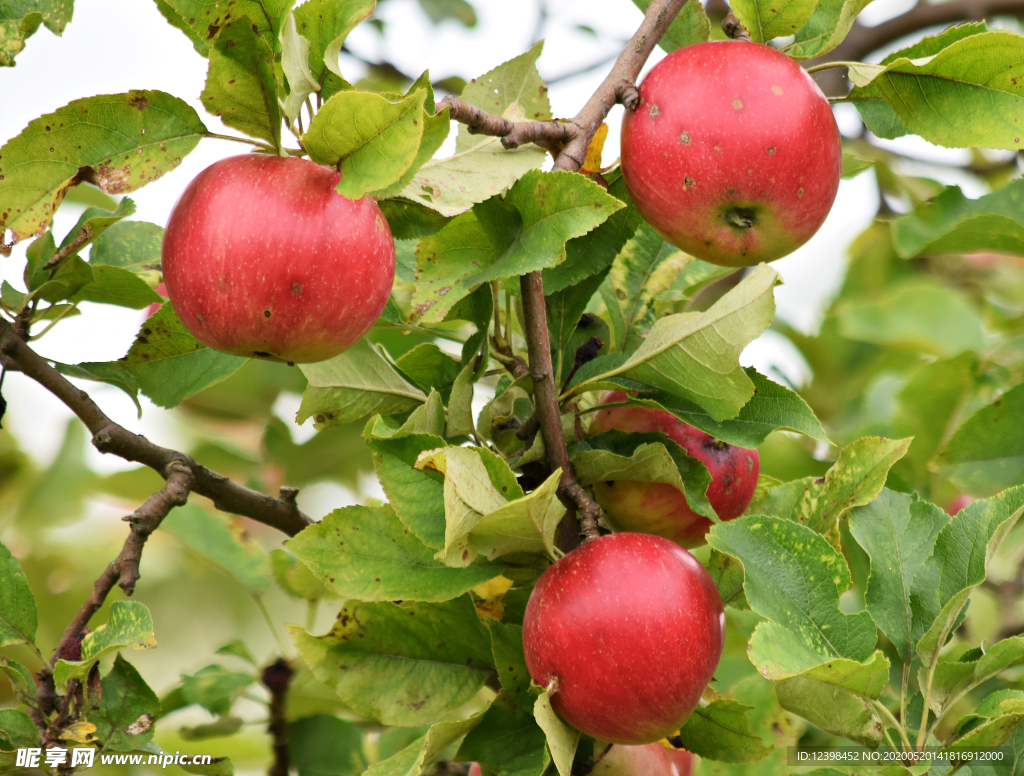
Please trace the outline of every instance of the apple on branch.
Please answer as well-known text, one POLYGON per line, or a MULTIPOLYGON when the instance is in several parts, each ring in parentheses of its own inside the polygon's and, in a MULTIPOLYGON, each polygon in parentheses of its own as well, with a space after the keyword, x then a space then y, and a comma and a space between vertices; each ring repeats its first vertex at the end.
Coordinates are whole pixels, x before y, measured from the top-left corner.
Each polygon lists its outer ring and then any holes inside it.
POLYGON ((530 596, 523 621, 524 655, 532 680, 548 690, 553 708, 567 723, 600 741, 632 745, 650 743, 674 734, 692 713, 719 664, 724 644, 725 620, 719 592, 707 571, 688 551, 661 537, 636 533, 619 533, 591 540, 557 561, 542 574, 530 596))
POLYGON ((336 193, 339 173, 304 159, 252 154, 223 159, 207 168, 189 184, 170 215, 163 243, 161 264, 169 298, 185 326, 205 345, 225 353, 292 363, 316 362, 338 355, 363 336, 376 322, 390 297, 395 269, 394 242, 387 222, 373 198, 350 200, 336 193))
MULTIPOLYGON (((668 411, 638 406, 619 406, 597 411, 588 432, 591 436, 610 430, 639 433, 662 432, 707 466, 712 478, 707 494, 711 506, 721 520, 731 520, 743 514, 753 497, 759 474, 759 456, 757 450, 729 445, 678 419, 668 411)), ((670 484, 620 480, 611 482, 599 482, 594 485, 595 496, 605 512, 605 521, 613 530, 651 533, 670 539, 687 548, 702 545, 713 522, 691 509, 683 493, 670 484)), ((601 404, 618 404, 629 400, 626 392, 616 391, 605 394, 601 404)))
POLYGON ((842 161, 841 138, 828 101, 798 62, 766 45, 742 41, 714 41, 677 49, 654 67, 639 86, 638 108, 626 112, 622 127, 621 160, 624 181, 639 212, 663 238, 695 257, 721 266, 751 266, 787 255, 810 239, 825 221, 838 191, 842 161))
MULTIPOLYGON (((603 754, 596 756, 596 762, 590 772, 591 776, 690 776, 693 772, 693 756, 689 751, 669 749, 658 742, 644 745, 632 746, 619 744, 608 747, 603 754)), ((478 763, 472 763, 467 776, 482 776, 482 769, 478 763)))

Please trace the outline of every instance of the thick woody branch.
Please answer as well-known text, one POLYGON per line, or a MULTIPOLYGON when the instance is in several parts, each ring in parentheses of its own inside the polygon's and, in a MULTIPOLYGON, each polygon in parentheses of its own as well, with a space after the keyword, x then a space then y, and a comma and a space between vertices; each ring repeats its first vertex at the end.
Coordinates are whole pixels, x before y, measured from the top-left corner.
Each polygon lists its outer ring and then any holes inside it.
POLYGON ((161 490, 151 496, 130 516, 123 518, 131 528, 120 553, 107 567, 94 584, 93 591, 66 629, 50 663, 55 664, 58 658, 80 659, 80 646, 83 633, 91 618, 102 606, 113 586, 117 583, 128 596, 132 595, 136 583, 140 577, 139 566, 144 547, 149 537, 159 526, 172 508, 185 505, 194 483, 194 477, 191 469, 184 461, 174 460, 168 464, 165 484, 161 490), (76 657, 68 652, 76 646, 79 653, 76 657))
POLYGON ((167 479, 174 462, 183 463, 193 475, 192 492, 209 498, 219 510, 244 516, 277 529, 291 536, 313 522, 296 507, 293 493, 284 494, 283 500, 271 498, 238 484, 198 463, 183 453, 156 445, 143 436, 132 433, 107 417, 86 392, 77 388, 26 344, 6 321, 0 320, 0 357, 6 367, 19 370, 48 390, 73 411, 93 435, 93 445, 102 453, 108 453, 148 466, 167 479))

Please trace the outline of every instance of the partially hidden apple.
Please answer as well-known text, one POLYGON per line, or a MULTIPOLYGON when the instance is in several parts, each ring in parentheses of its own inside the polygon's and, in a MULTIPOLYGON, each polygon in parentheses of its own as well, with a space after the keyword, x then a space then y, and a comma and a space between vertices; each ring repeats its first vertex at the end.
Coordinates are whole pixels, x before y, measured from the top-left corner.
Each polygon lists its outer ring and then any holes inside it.
POLYGON ((724 613, 718 590, 705 568, 688 551, 661 537, 635 533, 606 535, 586 543, 557 561, 541 575, 528 601, 523 623, 523 638, 526 663, 533 681, 549 691, 553 708, 569 724, 600 741, 634 745, 654 742, 673 734, 692 713, 720 661, 725 635, 724 613))
MULTIPOLYGON (((685 750, 668 749, 658 742, 639 746, 612 745, 598 761, 590 772, 594 776, 691 776, 693 771, 693 755, 685 750)), ((472 763, 467 776, 482 776, 481 766, 477 763, 472 763)))
POLYGON ((695 257, 723 266, 751 266, 787 255, 812 237, 827 217, 838 191, 842 160, 841 138, 827 98, 797 62, 769 46, 743 41, 715 41, 680 48, 657 64, 639 86, 639 106, 625 113, 621 138, 621 165, 626 186, 639 212, 666 240, 695 257))
MULTIPOLYGON (((668 411, 638 406, 622 406, 597 411, 589 429, 590 436, 609 430, 641 433, 662 432, 707 466, 712 478, 707 494, 711 506, 721 520, 735 519, 744 512, 751 501, 759 475, 759 458, 757 450, 728 445, 678 419, 668 411)), ((613 530, 651 533, 673 540, 688 549, 703 544, 713 522, 691 509, 683 493, 670 484, 621 480, 595 483, 595 496, 605 511, 605 520, 613 530)), ((626 392, 616 391, 604 395, 602 404, 620 403, 628 400, 626 392)))
POLYGON ((592 776, 691 776, 693 768, 693 755, 685 750, 676 750, 667 748, 658 742, 640 746, 613 745, 596 764, 591 772, 592 776))
POLYGON ((362 337, 375 323, 390 297, 395 269, 394 242, 387 222, 372 197, 350 200, 335 192, 339 173, 304 159, 250 154, 223 159, 207 168, 190 183, 172 210, 163 240, 162 269, 169 298, 185 326, 205 345, 225 353, 292 363, 320 361, 338 355, 362 337))
POLYGON ((964 508, 975 500, 973 497, 967 494, 960 494, 947 505, 945 511, 951 516, 955 516, 964 508))

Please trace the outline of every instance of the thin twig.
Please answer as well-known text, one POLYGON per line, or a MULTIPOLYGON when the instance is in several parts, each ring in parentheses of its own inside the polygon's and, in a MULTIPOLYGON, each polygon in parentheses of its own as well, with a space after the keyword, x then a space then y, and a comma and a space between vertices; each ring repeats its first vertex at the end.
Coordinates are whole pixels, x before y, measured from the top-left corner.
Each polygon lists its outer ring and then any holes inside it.
POLYGON ((51 270, 55 268, 64 260, 75 253, 87 243, 93 239, 93 229, 90 223, 86 223, 70 243, 56 252, 42 267, 43 270, 51 270))
POLYGON ((268 731, 271 735, 274 760, 268 772, 270 776, 288 776, 289 766, 287 701, 287 693, 294 671, 286 660, 280 658, 272 664, 266 667, 262 672, 261 681, 270 693, 268 731))
POLYGON ((92 441, 97 450, 148 466, 166 478, 174 461, 181 461, 191 470, 194 478, 193 492, 211 499, 218 510, 244 516, 275 528, 291 536, 296 534, 312 522, 294 503, 269 497, 234 482, 228 478, 201 465, 183 453, 156 445, 144 437, 130 432, 107 417, 86 392, 76 387, 27 345, 6 321, 0 320, 0 357, 7 368, 15 368, 40 384, 72 410, 92 433, 92 441))
POLYGON ((140 576, 139 565, 145 544, 151 534, 156 530, 173 507, 185 505, 194 483, 193 471, 184 462, 175 460, 168 464, 165 484, 161 490, 151 496, 130 516, 123 519, 130 524, 130 530, 120 553, 110 563, 94 584, 92 593, 66 628, 50 662, 54 664, 65 652, 69 643, 80 637, 93 615, 101 608, 114 585, 118 584, 127 595, 131 595, 140 576))

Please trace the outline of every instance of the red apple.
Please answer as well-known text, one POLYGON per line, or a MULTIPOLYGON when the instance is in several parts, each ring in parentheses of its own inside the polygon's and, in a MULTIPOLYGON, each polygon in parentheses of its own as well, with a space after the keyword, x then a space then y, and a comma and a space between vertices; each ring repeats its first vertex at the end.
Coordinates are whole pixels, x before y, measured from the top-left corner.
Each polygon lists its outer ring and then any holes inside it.
POLYGON ((673 734, 690 716, 717 667, 723 649, 725 630, 723 607, 716 586, 703 566, 685 550, 662 537, 622 532, 597 538, 564 556, 542 574, 530 596, 523 622, 524 655, 532 680, 550 690, 552 706, 564 720, 586 734, 603 741, 622 744, 647 744, 673 734))
POLYGON ((823 223, 835 199, 841 174, 841 138, 828 101, 808 74, 794 60, 766 45, 739 41, 714 41, 682 48, 672 53, 654 67, 639 86, 639 106, 624 116, 621 140, 621 164, 626 185, 639 212, 666 240, 696 257, 721 266, 751 266, 783 257, 810 239, 823 223))
MULTIPOLYGON (((612 430, 641 433, 662 432, 707 466, 713 479, 706 494, 714 511, 723 520, 731 520, 741 515, 750 503, 759 475, 758 451, 726 444, 680 420, 667 411, 635 406, 626 406, 597 411, 590 427, 590 435, 612 430)), ((605 520, 613 530, 653 533, 690 548, 703 544, 713 522, 691 510, 683 493, 670 484, 632 481, 597 482, 593 488, 598 501, 605 510, 605 520)), ((606 394, 601 403, 619 403, 628 400, 625 392, 617 391, 606 394)))
POLYGON ((692 776, 692 754, 685 750, 668 749, 658 742, 640 746, 613 745, 597 763, 591 772, 592 776, 692 776))
POLYGON ((187 187, 171 213, 163 240, 162 268, 169 297, 185 326, 204 344, 224 353, 293 363, 325 360, 345 351, 374 325, 390 296, 395 268, 394 244, 388 224, 372 197, 352 201, 334 192, 340 174, 307 160, 251 153, 222 160, 200 173, 187 187))
MULTIPOLYGON (((157 302, 147 306, 144 311, 144 319, 148 319, 159 309, 163 302, 157 302)), ((162 282, 157 285, 155 290, 158 295, 167 299, 167 293, 165 284, 162 282)))
POLYGON ((946 511, 950 516, 954 516, 960 512, 964 508, 975 500, 973 497, 967 494, 961 494, 951 501, 946 507, 946 511))
POLYGON ((468 776, 482 776, 481 768, 479 764, 475 762, 471 764, 468 772, 468 776))

